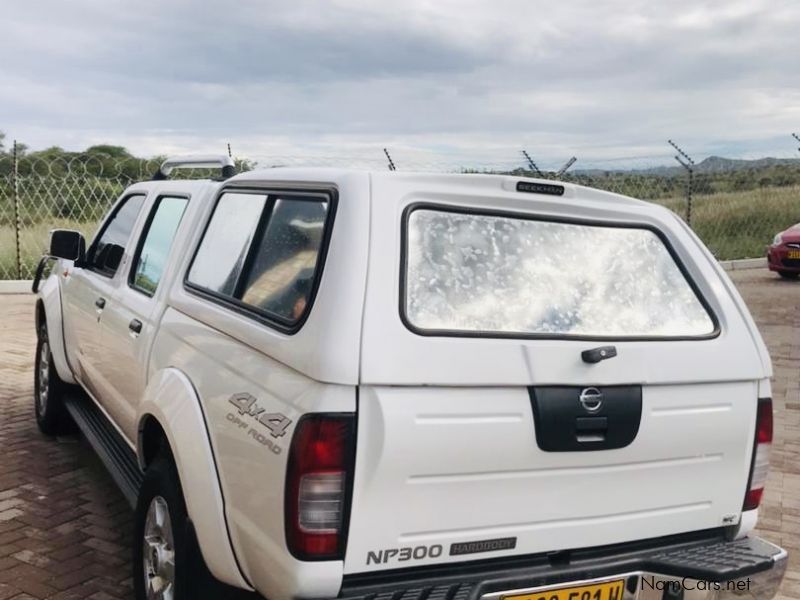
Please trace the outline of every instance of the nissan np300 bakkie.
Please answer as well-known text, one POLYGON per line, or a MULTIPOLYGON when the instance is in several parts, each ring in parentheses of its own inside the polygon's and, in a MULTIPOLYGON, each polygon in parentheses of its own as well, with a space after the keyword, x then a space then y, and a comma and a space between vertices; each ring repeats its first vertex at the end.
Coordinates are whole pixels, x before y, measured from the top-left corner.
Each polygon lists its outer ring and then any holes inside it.
POLYGON ((339 598, 426 600, 620 600, 660 598, 772 598, 784 574, 786 552, 751 535, 767 474, 772 433, 771 361, 747 308, 718 263, 682 220, 661 206, 567 183, 497 175, 432 175, 309 168, 258 170, 236 175, 228 158, 190 157, 167 160, 152 180, 131 185, 113 206, 88 244, 78 232, 55 230, 39 276, 52 258, 57 261, 38 289, 35 412, 41 431, 53 435, 71 418, 83 430, 136 510, 133 579, 138 600, 233 596, 235 587, 272 599, 339 598), (193 166, 221 168, 222 177, 203 180, 170 180, 172 169, 193 166))

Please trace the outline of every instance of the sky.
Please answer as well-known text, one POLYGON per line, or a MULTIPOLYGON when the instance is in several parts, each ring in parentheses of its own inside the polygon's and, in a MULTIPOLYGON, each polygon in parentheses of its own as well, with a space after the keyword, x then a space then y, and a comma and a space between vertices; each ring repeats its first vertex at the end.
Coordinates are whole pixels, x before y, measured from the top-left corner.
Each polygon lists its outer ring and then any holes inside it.
POLYGON ((388 147, 399 167, 416 163, 459 162, 503 165, 520 161, 519 151, 525 147, 541 167, 554 168, 574 154, 582 165, 671 161, 667 139, 673 139, 697 159, 710 154, 738 157, 800 156, 789 133, 800 130, 800 2, 773 0, 720 1, 583 0, 552 2, 528 0, 406 0, 398 3, 374 0, 239 0, 235 2, 123 0, 9 0, 4 2, 0 43, 0 130, 38 150, 55 145, 75 151, 100 142, 122 145, 139 155, 223 151, 230 141, 234 155, 255 158, 263 163, 290 164, 309 159, 341 161, 359 157, 383 163, 382 148, 388 147))

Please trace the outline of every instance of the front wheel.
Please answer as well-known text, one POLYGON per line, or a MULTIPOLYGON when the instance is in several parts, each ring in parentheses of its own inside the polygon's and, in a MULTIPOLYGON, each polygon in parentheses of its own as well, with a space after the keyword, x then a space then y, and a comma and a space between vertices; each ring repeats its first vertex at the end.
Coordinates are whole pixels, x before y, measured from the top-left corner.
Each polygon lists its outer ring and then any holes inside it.
POLYGON ((41 432, 47 435, 55 435, 66 430, 69 419, 63 402, 65 394, 70 386, 60 378, 55 367, 49 341, 46 324, 43 322, 39 327, 35 361, 34 391, 35 399, 35 412, 37 424, 41 432))

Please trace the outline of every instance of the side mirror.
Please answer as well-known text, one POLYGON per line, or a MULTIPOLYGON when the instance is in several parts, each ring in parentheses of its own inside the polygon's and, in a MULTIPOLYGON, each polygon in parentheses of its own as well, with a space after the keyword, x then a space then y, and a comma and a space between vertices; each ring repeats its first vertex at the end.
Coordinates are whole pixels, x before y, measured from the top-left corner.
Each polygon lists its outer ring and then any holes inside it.
POLYGON ((54 230, 51 232, 50 243, 49 256, 57 258, 75 261, 77 265, 83 262, 85 258, 85 240, 80 232, 71 230, 54 230))

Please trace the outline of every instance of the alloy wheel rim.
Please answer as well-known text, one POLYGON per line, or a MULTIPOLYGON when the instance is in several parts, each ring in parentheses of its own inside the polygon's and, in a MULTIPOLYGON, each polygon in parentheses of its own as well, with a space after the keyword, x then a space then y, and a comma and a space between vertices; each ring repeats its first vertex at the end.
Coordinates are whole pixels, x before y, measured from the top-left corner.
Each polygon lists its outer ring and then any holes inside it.
POLYGON ((143 547, 144 581, 147 600, 173 600, 175 595, 175 555, 173 534, 168 506, 164 498, 156 495, 151 501, 145 521, 143 547))
POLYGON ((49 344, 45 339, 41 345, 39 360, 39 381, 37 399, 39 412, 40 416, 44 416, 47 409, 47 403, 49 395, 49 367, 50 361, 49 344))

